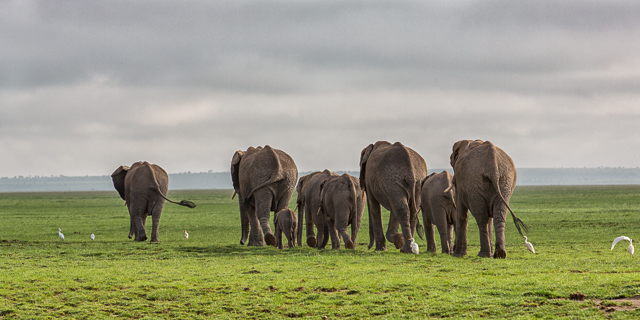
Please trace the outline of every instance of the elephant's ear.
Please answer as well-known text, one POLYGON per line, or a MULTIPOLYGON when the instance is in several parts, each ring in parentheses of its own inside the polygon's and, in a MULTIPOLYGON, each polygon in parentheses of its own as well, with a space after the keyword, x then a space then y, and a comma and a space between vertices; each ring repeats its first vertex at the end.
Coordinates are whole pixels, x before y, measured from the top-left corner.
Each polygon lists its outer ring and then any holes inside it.
POLYGON ((468 145, 468 140, 460 140, 454 144, 452 149, 452 153, 450 156, 450 161, 451 167, 455 169, 455 165, 457 161, 460 154, 461 149, 465 146, 468 145))
POLYGON ((118 192, 122 199, 126 201, 125 196, 125 178, 130 168, 130 167, 122 165, 123 166, 118 167, 111 175, 114 186, 114 187, 118 192))
POLYGON ((239 193, 239 165, 241 160, 244 155, 243 151, 237 150, 233 156, 231 163, 231 170, 230 168, 231 173, 233 186, 235 191, 239 193))
POLYGON ((371 144, 370 145, 363 149, 361 153, 360 164, 360 176, 359 178, 360 182, 360 186, 364 192, 366 189, 366 185, 365 181, 366 177, 366 164, 370 155, 373 150, 374 146, 375 145, 371 144))
POLYGON ((308 175, 306 175, 304 176, 299 178, 298 185, 297 183, 296 189, 298 200, 299 200, 298 202, 299 204, 301 199, 302 201, 302 194, 301 192, 305 184, 307 179, 308 179, 308 175))

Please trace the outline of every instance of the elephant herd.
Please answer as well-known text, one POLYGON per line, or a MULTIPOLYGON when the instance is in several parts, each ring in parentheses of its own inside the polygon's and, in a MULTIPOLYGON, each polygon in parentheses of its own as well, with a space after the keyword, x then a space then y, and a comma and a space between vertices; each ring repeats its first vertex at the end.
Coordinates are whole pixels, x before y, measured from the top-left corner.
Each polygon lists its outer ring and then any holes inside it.
MULTIPOLYGON (((421 233, 418 214, 421 210, 428 251, 436 252, 434 225, 440 234, 442 252, 460 257, 467 254, 468 210, 472 213, 478 225, 481 245, 479 256, 485 257, 506 258, 504 226, 509 211, 520 234, 527 226, 514 215, 508 204, 516 183, 516 170, 512 160, 505 152, 488 141, 461 140, 454 144, 450 159, 455 175, 445 171, 428 175, 426 162, 417 152, 399 142, 379 141, 364 148, 360 155, 360 178, 346 174, 338 175, 327 170, 315 172, 298 178, 298 171, 294 160, 284 152, 268 145, 235 152, 231 161, 231 174, 234 191, 233 197, 238 196, 241 226, 241 244, 252 246, 268 245, 283 248, 283 232, 290 248, 295 245, 302 246, 303 225, 306 229, 306 242, 309 247, 325 248, 330 236, 333 250, 341 248, 341 242, 348 249, 355 249, 366 202, 368 208, 369 232, 369 247, 384 252, 388 240, 403 252, 410 253, 416 230, 421 233), (287 208, 295 190, 298 194, 296 207, 298 214, 287 208), (383 226, 381 206, 390 212, 386 233, 383 226), (270 227, 270 214, 274 212, 275 236, 270 227), (495 231, 495 251, 491 244, 495 231)), ((115 188, 126 202, 130 215, 130 239, 133 235, 137 241, 146 241, 145 227, 146 216, 151 213, 153 224, 151 241, 158 241, 158 228, 160 216, 165 200, 176 203, 166 198, 168 181, 166 172, 160 167, 144 162, 138 162, 129 167, 121 166, 111 175, 115 188)), ((176 204, 195 208, 194 203, 184 200, 176 204)))

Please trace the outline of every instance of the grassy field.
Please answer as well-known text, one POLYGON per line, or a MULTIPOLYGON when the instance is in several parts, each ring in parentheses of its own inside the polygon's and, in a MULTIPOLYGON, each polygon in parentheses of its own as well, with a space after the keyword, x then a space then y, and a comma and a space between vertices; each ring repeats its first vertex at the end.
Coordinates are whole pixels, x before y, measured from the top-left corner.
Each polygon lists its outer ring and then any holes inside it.
MULTIPOLYGON (((0 319, 43 318, 242 318, 306 318, 323 319, 346 318, 444 318, 448 317, 527 318, 591 318, 640 319, 636 296, 640 295, 640 261, 626 252, 627 242, 621 242, 610 252, 611 240, 620 235, 640 239, 640 186, 588 187, 518 187, 510 203, 518 216, 530 226, 529 239, 535 246, 537 255, 530 254, 509 218, 507 228, 507 260, 478 258, 479 244, 475 221, 470 217, 469 236, 469 256, 459 259, 447 255, 423 253, 417 256, 399 253, 390 242, 388 252, 367 251, 368 221, 363 221, 357 251, 320 251, 306 247, 280 250, 270 247, 259 248, 240 246, 240 222, 237 201, 230 199, 231 191, 172 191, 169 196, 175 200, 190 199, 199 205, 194 209, 167 204, 161 221, 160 244, 136 243, 128 239, 129 218, 124 203, 115 192, 57 193, 0 193, 0 319), (570 295, 580 292, 586 296, 583 300, 571 300, 570 295), (58 239, 58 228, 62 228, 67 240, 58 239), (191 234, 187 241, 182 235, 185 229, 191 234), (96 235, 96 241, 89 240, 92 233, 96 235)), ((427 242, 417 239, 424 252, 427 242)))

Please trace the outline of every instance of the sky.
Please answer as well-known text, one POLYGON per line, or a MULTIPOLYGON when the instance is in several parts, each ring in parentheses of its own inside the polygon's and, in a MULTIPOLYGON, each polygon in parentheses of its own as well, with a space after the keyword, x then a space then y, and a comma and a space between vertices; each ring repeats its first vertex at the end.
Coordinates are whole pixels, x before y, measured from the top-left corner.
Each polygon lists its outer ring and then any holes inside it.
POLYGON ((640 41, 640 1, 470 1, 333 1, 329 0, 263 1, 62 1, 0 0, 0 177, 65 175, 70 176, 109 175, 119 166, 143 160, 158 164, 168 172, 228 172, 234 151, 267 144, 290 154, 300 171, 331 170, 358 170, 361 149, 380 140, 399 141, 421 154, 429 168, 450 169, 449 158, 454 142, 465 139, 489 140, 509 154, 518 168, 590 167, 638 167, 640 163, 640 41))

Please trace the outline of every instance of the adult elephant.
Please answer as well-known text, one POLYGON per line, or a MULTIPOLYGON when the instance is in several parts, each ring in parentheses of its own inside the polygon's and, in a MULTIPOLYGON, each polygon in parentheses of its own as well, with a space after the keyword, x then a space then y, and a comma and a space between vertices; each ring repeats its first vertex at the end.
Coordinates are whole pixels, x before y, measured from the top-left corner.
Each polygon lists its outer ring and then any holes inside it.
POLYGON ((117 168, 111 175, 114 186, 123 200, 125 200, 130 216, 130 229, 129 236, 130 240, 135 234, 135 241, 147 241, 147 236, 145 230, 146 220, 148 215, 152 215, 152 225, 151 242, 158 242, 159 223, 165 200, 174 203, 192 208, 196 206, 192 201, 183 200, 178 203, 170 200, 166 197, 168 190, 168 175, 160 166, 143 161, 135 163, 130 167, 124 165, 117 168))
POLYGON ((424 226, 426 233, 427 247, 427 251, 435 253, 436 249, 434 225, 437 227, 440 237, 442 253, 453 254, 453 236, 456 219, 456 208, 453 192, 442 193, 452 184, 453 175, 446 171, 438 173, 432 173, 423 180, 421 191, 421 207, 424 226))
POLYGON ((467 254, 468 211, 470 210, 476 221, 479 229, 481 248, 478 256, 485 257, 492 257, 492 224, 495 231, 495 247, 494 258, 506 258, 505 239, 505 224, 507 211, 511 212, 514 222, 519 233, 523 236, 522 229, 527 230, 526 225, 516 217, 508 204, 516 184, 517 176, 515 165, 512 160, 505 152, 488 141, 476 140, 462 140, 455 143, 450 158, 451 165, 454 169, 454 176, 451 186, 444 192, 447 192, 455 185, 455 196, 458 220, 456 234, 454 255, 459 257, 467 254))
POLYGON ((322 216, 317 213, 320 207, 320 185, 327 179, 333 176, 339 176, 327 169, 323 171, 319 171, 300 177, 296 189, 297 193, 298 221, 297 239, 298 245, 302 246, 302 226, 306 225, 306 242, 309 247, 316 247, 318 243, 322 243, 324 235, 322 216), (317 229, 318 233, 317 239, 314 231, 314 224, 317 229))
POLYGON ((360 187, 358 178, 345 173, 343 175, 330 177, 323 182, 320 187, 321 211, 321 215, 324 222, 324 238, 318 249, 325 249, 330 234, 333 249, 340 249, 341 237, 344 242, 347 249, 355 249, 356 247, 358 233, 361 223, 365 205, 365 200, 366 196, 360 187), (351 224, 351 236, 348 235, 347 228, 351 224))
POLYGON ((276 239, 269 225, 270 211, 277 212, 288 207, 298 176, 297 168, 292 158, 284 152, 266 145, 265 147, 251 147, 244 151, 236 151, 232 158, 231 165, 231 174, 234 190, 234 196, 239 195, 239 206, 241 217, 242 236, 240 241, 241 245, 246 242, 250 226, 250 235, 248 241, 248 246, 255 246, 276 245, 276 239))
POLYGON ((370 249, 375 239, 376 250, 386 250, 386 245, 381 212, 381 206, 390 211, 389 225, 386 235, 387 239, 395 244, 396 248, 401 248, 402 252, 411 253, 410 243, 413 238, 417 221, 417 212, 420 205, 420 189, 422 180, 427 176, 427 166, 425 161, 418 153, 399 142, 392 144, 386 141, 379 141, 374 144, 371 144, 362 150, 360 161, 360 186, 366 193, 369 213, 370 249), (398 234, 398 224, 401 228, 403 234, 398 234))

